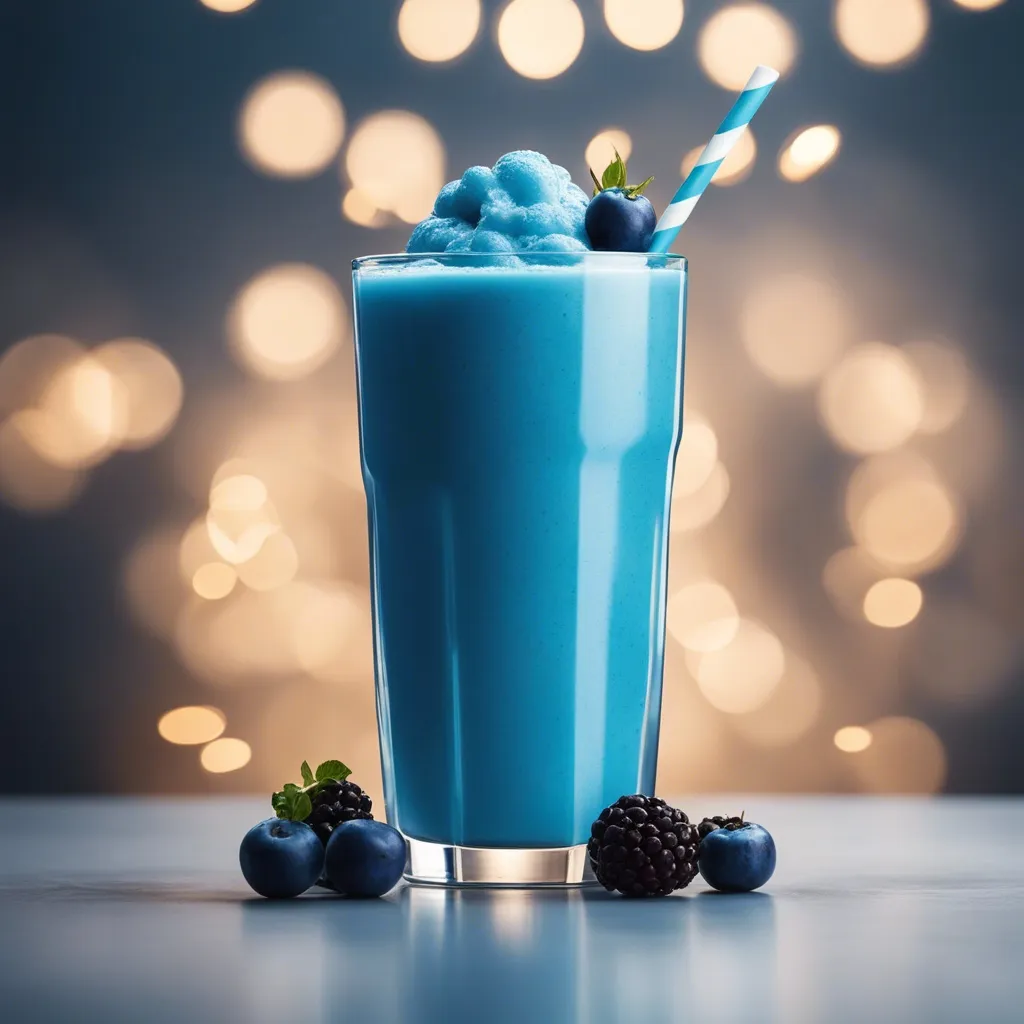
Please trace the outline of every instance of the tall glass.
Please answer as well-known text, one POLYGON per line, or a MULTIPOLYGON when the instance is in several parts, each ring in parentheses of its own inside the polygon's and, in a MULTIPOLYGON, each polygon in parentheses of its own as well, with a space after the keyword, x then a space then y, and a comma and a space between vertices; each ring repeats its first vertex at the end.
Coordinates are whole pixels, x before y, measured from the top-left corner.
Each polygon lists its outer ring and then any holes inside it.
POLYGON ((625 793, 653 792, 661 701, 669 507, 675 456, 680 438, 687 261, 672 255, 531 253, 518 255, 369 256, 353 263, 362 468, 368 501, 377 701, 387 817, 410 841, 409 879, 444 884, 566 885, 587 880, 585 842, 598 811, 625 793))

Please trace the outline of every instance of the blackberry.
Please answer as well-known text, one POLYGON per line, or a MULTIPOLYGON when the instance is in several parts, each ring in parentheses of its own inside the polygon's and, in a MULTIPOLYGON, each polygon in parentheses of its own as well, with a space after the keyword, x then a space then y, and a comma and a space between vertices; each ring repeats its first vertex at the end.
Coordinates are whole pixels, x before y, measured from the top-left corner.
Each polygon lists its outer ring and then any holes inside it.
POLYGON ((347 781, 331 781, 323 786, 312 798, 312 811, 304 821, 310 825, 325 847, 334 829, 344 822, 359 819, 372 819, 372 801, 357 784, 347 781))
POLYGON ((734 830, 743 824, 743 817, 726 817, 717 815, 712 817, 706 817, 696 826, 700 840, 702 840, 710 833, 720 828, 726 828, 730 830, 734 830))
POLYGON ((697 873, 698 832, 684 812, 672 807, 659 798, 628 794, 603 810, 592 826, 588 850, 591 865, 599 882, 609 891, 617 890, 625 896, 636 897, 666 895, 689 884, 697 873))

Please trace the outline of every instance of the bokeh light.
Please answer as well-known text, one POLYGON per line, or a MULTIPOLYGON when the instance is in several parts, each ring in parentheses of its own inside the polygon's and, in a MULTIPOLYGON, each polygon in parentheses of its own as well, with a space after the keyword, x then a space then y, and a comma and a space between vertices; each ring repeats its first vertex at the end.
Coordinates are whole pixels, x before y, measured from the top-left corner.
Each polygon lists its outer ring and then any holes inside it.
POLYGON ((211 601, 220 600, 226 597, 233 591, 238 579, 238 574, 233 567, 221 562, 209 562, 198 567, 192 577, 191 584, 194 591, 200 598, 211 601))
POLYGON ((386 222, 386 218, 369 196, 357 188, 351 188, 345 194, 342 201, 342 213, 351 222, 364 227, 382 227, 386 222))
POLYGON ((716 709, 731 714, 740 714, 753 711, 765 703, 779 684, 785 669, 785 657, 782 644, 774 634, 759 623, 746 619, 740 619, 732 640, 723 647, 706 653, 687 651, 687 664, 705 698, 716 709))
POLYGON ((239 134, 242 151, 255 168, 268 175, 289 178, 307 177, 323 171, 339 151, 345 132, 345 117, 341 101, 329 83, 312 73, 295 71, 275 73, 259 82, 244 99, 239 121, 239 134))
POLYGON ((794 182, 801 182, 808 179, 832 162, 838 154, 841 143, 841 133, 835 125, 822 124, 808 127, 797 132, 785 143, 780 152, 778 160, 778 172, 784 179, 794 182))
POLYGON ((859 753, 867 749, 871 745, 873 737, 869 730, 861 726, 846 726, 837 730, 833 739, 834 745, 841 751, 848 753, 859 753))
POLYGON ((719 85, 730 90, 738 90, 744 86, 756 64, 766 64, 784 76, 792 67, 797 55, 798 43, 796 33, 787 19, 769 4, 744 2, 727 5, 709 17, 699 36, 698 53, 701 64, 708 76, 719 85))
POLYGON ((838 551, 829 558, 822 571, 822 584, 837 609, 850 621, 863 621, 864 600, 871 587, 886 575, 879 566, 862 548, 854 546, 838 551))
POLYGON ((901 350, 911 362, 923 384, 923 410, 918 429, 922 434, 937 434, 946 431, 961 418, 967 405, 971 382, 969 369, 965 357, 949 342, 929 339, 911 342, 902 346, 901 350))
POLYGON ((254 555, 237 565, 237 573, 242 582, 252 590, 263 591, 275 589, 284 585, 294 579, 299 567, 297 550, 291 538, 283 532, 277 531, 267 537, 254 555))
POLYGON ((907 453, 899 453, 897 458, 880 457, 863 462, 853 473, 847 486, 845 505, 847 521, 855 539, 870 556, 880 564, 904 573, 928 571, 943 563, 954 551, 959 541, 962 519, 958 503, 927 461, 907 453))
MULTIPOLYGON (((746 180, 752 172, 757 152, 756 141, 752 131, 748 128, 740 136, 711 179, 712 183, 719 186, 731 186, 746 180)), ((683 159, 680 169, 681 177, 685 178, 695 165, 705 146, 701 145, 690 150, 683 159)))
POLYGON ((415 58, 428 62, 443 62, 452 60, 467 50, 477 36, 481 20, 481 0, 404 0, 398 14, 397 27, 399 38, 405 49, 415 58))
POLYGON ((234 13, 239 12, 253 5, 257 0, 199 0, 202 5, 212 10, 224 13, 234 13))
POLYGON ((930 17, 927 0, 836 0, 834 22, 836 34, 842 46, 860 63, 873 67, 894 67, 905 63, 918 54, 923 46, 929 29, 930 17))
POLYGON ((213 741, 204 747, 200 755, 200 762, 203 768, 208 772, 216 774, 223 774, 241 769, 251 760, 252 752, 249 744, 238 738, 220 738, 213 741))
POLYGON ((740 622, 734 598, 724 586, 710 579, 689 584, 672 594, 668 601, 666 622, 669 633, 686 649, 701 653, 719 650, 727 645, 736 637, 740 622))
POLYGON ((716 462, 708 479, 697 491, 688 494, 683 491, 673 493, 671 507, 670 528, 672 532, 687 532, 699 529, 714 520, 724 506, 730 492, 730 481, 728 473, 721 462, 716 462))
POLYGON ((934 731, 923 722, 909 717, 894 716, 882 718, 869 724, 866 728, 871 738, 871 743, 849 762, 862 788, 872 793, 901 794, 930 794, 941 790, 946 774, 946 756, 943 744, 934 731))
POLYGON ((229 318, 228 330, 233 353, 243 367, 262 377, 273 380, 293 380, 306 376, 322 365, 348 336, 348 316, 345 303, 333 280, 321 270, 305 264, 281 264, 259 274, 245 286, 234 302, 229 318))
POLYGON ((716 435, 709 422, 698 412, 688 409, 684 412, 684 427, 676 459, 673 492, 674 497, 683 497, 695 494, 706 485, 715 469, 718 457, 718 443, 716 435))
POLYGON ((168 356, 151 342, 130 338, 107 342, 89 354, 123 386, 126 403, 126 420, 120 433, 119 443, 121 448, 140 449, 149 447, 164 437, 175 423, 183 402, 183 385, 180 373, 168 356))
POLYGON ((76 341, 66 336, 49 334, 28 337, 12 345, 0 358, 0 414, 9 413, 38 405, 45 391, 59 372, 78 361, 84 353, 84 348, 76 341))
POLYGON ((636 50, 649 51, 661 48, 669 44, 678 34, 683 23, 684 13, 683 0, 604 0, 604 16, 610 31, 620 42, 636 50))
POLYGON ((867 343, 853 347, 827 374, 819 391, 818 407, 821 420, 831 436, 845 450, 861 454, 880 452, 900 446, 915 432, 923 419, 924 403, 922 383, 912 363, 899 349, 879 343, 867 343))
POLYGON ((745 349, 756 366, 772 381, 785 388, 799 388, 809 385, 830 368, 847 344, 852 332, 851 317, 841 291, 831 281, 801 273, 788 273, 763 281, 745 300, 741 309, 740 331, 745 349))
POLYGON ((270 537, 280 531, 280 520, 263 482, 255 477, 245 474, 223 478, 213 484, 210 494, 210 505, 206 517, 206 526, 211 544, 218 556, 230 564, 238 566, 255 557, 270 537))
POLYGON ((583 46, 585 31, 584 20, 574 0, 511 0, 499 17, 497 31, 498 44, 503 57, 512 69, 524 77, 534 79, 550 79, 562 73, 575 61, 583 46))
POLYGON ((182 706, 167 712, 159 719, 157 727, 159 735, 167 742, 178 745, 196 745, 209 743, 222 735, 226 726, 226 716, 217 708, 209 706, 182 706))
POLYGON ((435 196, 445 182, 445 151, 440 137, 434 128, 422 117, 404 110, 385 110, 369 116, 357 126, 350 140, 345 159, 346 171, 353 186, 379 210, 392 212, 408 223, 415 223, 430 213, 435 196))
POLYGON ((974 11, 986 11, 1002 4, 1006 0, 953 0, 957 5, 966 9, 974 11))
POLYGON ((0 495, 6 503, 19 510, 31 513, 50 513, 64 508, 71 504, 82 490, 86 478, 80 471, 55 465, 41 456, 19 422, 22 414, 17 414, 0 424, 0 495))
POLYGON ((771 749, 790 745, 806 734, 818 720, 822 703, 822 689, 817 675, 804 660, 787 653, 783 676, 763 705, 753 711, 729 716, 729 725, 751 745, 771 749))
POLYGON ((591 139, 586 148, 585 159, 589 168, 593 169, 599 178, 605 167, 614 159, 616 149, 624 161, 629 159, 632 153, 633 144, 630 135, 622 129, 613 127, 601 130, 591 139))
POLYGON ((900 628, 912 622, 920 612, 923 602, 923 596, 920 586, 911 580, 892 577, 877 581, 870 587, 864 597, 863 606, 864 617, 874 625, 885 628, 900 628))

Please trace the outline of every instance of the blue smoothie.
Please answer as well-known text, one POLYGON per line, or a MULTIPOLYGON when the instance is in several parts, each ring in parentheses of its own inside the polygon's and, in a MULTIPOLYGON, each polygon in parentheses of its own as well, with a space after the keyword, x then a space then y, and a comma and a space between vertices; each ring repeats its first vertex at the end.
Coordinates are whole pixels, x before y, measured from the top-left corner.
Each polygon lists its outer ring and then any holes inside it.
POLYGON ((355 284, 361 449, 369 515, 378 708, 388 819, 411 838, 446 844, 503 848, 559 847, 585 843, 597 812, 626 792, 653 792, 661 698, 669 502, 675 456, 680 438, 686 272, 682 258, 589 253, 550 265, 497 266, 497 260, 447 257, 417 264, 413 257, 357 260, 355 284))

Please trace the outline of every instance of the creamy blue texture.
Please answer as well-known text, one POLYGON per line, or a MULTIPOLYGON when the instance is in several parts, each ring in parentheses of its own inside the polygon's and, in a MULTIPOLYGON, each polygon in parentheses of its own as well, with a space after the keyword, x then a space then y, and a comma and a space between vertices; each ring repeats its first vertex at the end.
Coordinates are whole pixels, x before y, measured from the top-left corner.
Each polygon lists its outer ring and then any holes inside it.
POLYGON ((477 166, 469 168, 460 179, 446 184, 437 197, 432 214, 414 228, 407 247, 408 253, 474 252, 502 254, 516 251, 579 252, 591 249, 583 222, 589 198, 571 179, 567 169, 551 163, 543 154, 524 150, 506 154, 491 168, 477 166))
POLYGON ((400 270, 368 269, 356 273, 357 359, 363 468, 369 508, 376 665, 388 819, 414 838, 462 845, 504 847, 563 846, 584 843, 596 813, 623 793, 653 790, 662 675, 667 519, 673 465, 680 434, 685 278, 682 261, 587 253, 573 266, 475 267, 420 264, 400 270))

